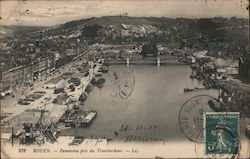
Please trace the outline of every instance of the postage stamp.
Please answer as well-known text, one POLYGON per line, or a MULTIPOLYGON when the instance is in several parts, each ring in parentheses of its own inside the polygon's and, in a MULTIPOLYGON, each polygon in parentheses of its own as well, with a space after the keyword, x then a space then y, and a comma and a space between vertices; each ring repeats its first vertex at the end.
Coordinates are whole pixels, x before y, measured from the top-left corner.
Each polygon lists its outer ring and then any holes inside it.
POLYGON ((215 124, 211 125, 207 125, 205 129, 204 127, 198 134, 197 139, 198 140, 199 138, 200 142, 195 142, 195 151, 197 158, 207 158, 211 159, 218 158, 229 159, 236 158, 240 158, 242 157, 240 152, 241 142, 238 142, 237 138, 239 138, 236 133, 234 133, 233 129, 232 129, 228 126, 218 124, 215 124), (205 143, 204 133, 206 130, 215 131, 215 129, 217 129, 220 128, 222 132, 223 130, 227 131, 229 135, 235 137, 236 140, 232 141, 232 143, 237 143, 235 144, 239 146, 235 146, 233 150, 230 152, 232 152, 231 154, 227 153, 220 152, 218 153, 206 153, 206 148, 208 145, 210 149, 213 148, 213 145, 208 143, 211 141, 206 141, 205 143))
POLYGON ((207 112, 205 113, 204 114, 204 131, 205 149, 205 153, 208 154, 235 154, 239 153, 240 143, 239 144, 240 126, 240 113, 238 112, 207 112))

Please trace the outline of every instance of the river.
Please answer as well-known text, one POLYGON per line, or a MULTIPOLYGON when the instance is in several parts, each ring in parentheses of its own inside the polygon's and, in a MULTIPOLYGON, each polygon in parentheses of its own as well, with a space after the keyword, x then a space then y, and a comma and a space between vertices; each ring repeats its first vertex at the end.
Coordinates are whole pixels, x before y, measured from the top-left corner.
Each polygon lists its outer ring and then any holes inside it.
MULTIPOLYGON (((194 92, 184 93, 183 89, 187 87, 195 87, 203 85, 199 81, 190 79, 189 77, 192 71, 188 65, 163 65, 159 67, 155 65, 135 65, 131 67, 133 71, 135 83, 133 91, 128 98, 124 99, 119 96, 115 96, 113 93, 117 91, 111 76, 112 72, 116 72, 120 73, 125 72, 128 68, 124 65, 111 65, 109 68, 109 73, 102 75, 106 80, 103 88, 94 87, 87 100, 84 106, 84 109, 95 110, 98 112, 97 118, 89 128, 78 128, 77 133, 78 135, 82 135, 86 137, 109 137, 115 139, 120 139, 124 140, 126 136, 131 134, 140 136, 142 135, 148 137, 171 139, 172 140, 186 138, 180 131, 178 117, 181 107, 185 101, 194 96, 202 94, 211 95, 215 97, 217 96, 218 92, 217 90, 202 90, 194 92), (127 132, 119 132, 120 127, 127 128, 127 132), (115 135, 115 131, 120 133, 115 135)), ((74 135, 76 130, 70 129, 62 132, 65 135, 74 135)))

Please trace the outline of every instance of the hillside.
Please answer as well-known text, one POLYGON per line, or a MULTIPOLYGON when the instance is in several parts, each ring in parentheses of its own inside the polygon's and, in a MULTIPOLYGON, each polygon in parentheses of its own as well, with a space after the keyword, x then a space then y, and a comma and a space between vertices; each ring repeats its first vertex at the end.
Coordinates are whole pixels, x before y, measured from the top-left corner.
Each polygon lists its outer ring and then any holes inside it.
MULTIPOLYGON (((49 28, 47 33, 51 33, 55 32, 57 34, 64 33, 68 33, 75 30, 84 30, 87 26, 91 26, 96 25, 105 28, 112 26, 119 28, 123 28, 125 26, 123 24, 136 27, 143 26, 151 26, 156 27, 160 30, 164 30, 173 28, 178 28, 182 27, 187 28, 199 31, 210 31, 222 29, 227 29, 231 30, 235 28, 238 29, 244 28, 248 28, 249 20, 247 19, 242 19, 232 18, 228 19, 224 18, 191 19, 181 18, 149 17, 139 17, 117 16, 105 16, 97 18, 95 17, 91 18, 72 21, 49 28), (68 32, 63 32, 66 30, 68 32)), ((0 34, 4 35, 15 34, 24 34, 46 29, 46 27, 34 26, 8 26, 0 25, 0 34)))
POLYGON ((183 18, 149 17, 109 16, 102 17, 96 17, 72 21, 62 24, 47 28, 41 27, 17 26, 1 26, 1 35, 26 35, 24 36, 16 36, 16 38, 25 43, 25 41, 32 42, 34 39, 42 41, 43 45, 50 49, 54 50, 57 45, 61 50, 65 50, 66 47, 72 48, 77 44, 73 44, 77 41, 84 41, 90 44, 97 43, 115 43, 119 44, 123 43, 136 42, 140 43, 145 42, 154 42, 158 44, 165 44, 169 45, 169 48, 184 48, 184 47, 209 50, 213 54, 217 54, 217 52, 221 51, 226 55, 230 56, 236 54, 244 54, 249 51, 248 44, 249 37, 248 39, 249 19, 229 18, 223 18, 219 17, 211 18, 191 19, 183 18))
POLYGON ((139 25, 151 25, 154 23, 152 22, 146 18, 142 17, 137 17, 119 16, 103 16, 105 17, 95 18, 95 17, 87 19, 80 20, 68 22, 67 23, 60 25, 64 28, 72 28, 76 27, 81 28, 87 25, 92 25, 96 24, 101 26, 116 25, 126 24, 138 26, 139 25))
POLYGON ((18 35, 26 34, 29 33, 41 30, 46 28, 47 27, 37 26, 18 26, 12 25, 10 26, 0 25, 0 36, 18 35))
POLYGON ((131 41, 131 37, 133 37, 133 42, 143 42, 152 41, 159 43, 171 44, 175 48, 182 48, 186 47, 193 48, 210 50, 210 54, 217 54, 218 51, 222 51, 225 55, 229 56, 239 54, 243 54, 249 50, 248 45, 248 39, 249 20, 232 17, 233 18, 224 18, 218 17, 212 18, 190 19, 185 18, 145 17, 112 16, 104 16, 106 17, 84 19, 75 21, 68 22, 64 24, 59 25, 47 32, 47 36, 63 36, 68 39, 77 38, 83 40, 90 40, 93 42, 98 42, 100 41, 110 43, 119 43, 131 41))
POLYGON ((170 18, 166 18, 162 17, 163 18, 151 17, 138 17, 118 16, 106 16, 98 18, 93 17, 93 18, 71 21, 64 24, 59 25, 54 29, 50 30, 59 33, 68 33, 75 30, 75 29, 84 31, 87 26, 91 26, 95 25, 101 28, 106 28, 110 27, 126 29, 123 24, 128 26, 132 26, 129 30, 133 30, 133 27, 148 26, 156 27, 159 30, 163 30, 163 31, 174 28, 188 28, 190 31, 193 30, 200 32, 213 32, 214 30, 225 29, 244 28, 248 28, 249 19, 241 19, 233 18, 229 19, 223 18, 191 19, 179 18, 174 19, 170 18))

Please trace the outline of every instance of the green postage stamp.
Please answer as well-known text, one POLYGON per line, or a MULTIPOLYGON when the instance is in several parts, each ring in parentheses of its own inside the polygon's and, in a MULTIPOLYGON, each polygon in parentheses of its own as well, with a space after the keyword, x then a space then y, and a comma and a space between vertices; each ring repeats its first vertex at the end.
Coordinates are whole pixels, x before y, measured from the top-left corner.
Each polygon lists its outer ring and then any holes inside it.
POLYGON ((205 149, 205 153, 208 154, 237 154, 239 153, 240 141, 240 116, 239 112, 206 112, 204 115, 204 127, 205 149))

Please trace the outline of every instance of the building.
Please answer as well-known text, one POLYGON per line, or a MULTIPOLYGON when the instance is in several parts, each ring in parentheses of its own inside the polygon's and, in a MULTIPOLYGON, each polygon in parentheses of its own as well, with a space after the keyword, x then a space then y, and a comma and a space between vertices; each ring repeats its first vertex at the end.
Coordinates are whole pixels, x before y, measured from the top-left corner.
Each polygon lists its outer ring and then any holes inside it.
POLYGON ((38 59, 32 62, 31 64, 23 66, 23 65, 7 70, 9 71, 0 72, 1 73, 0 80, 1 80, 0 87, 0 92, 8 90, 16 90, 25 85, 31 84, 33 81, 38 79, 43 75, 50 73, 54 66, 55 65, 54 58, 53 56, 42 59, 38 59))
POLYGON ((239 75, 240 77, 248 80, 249 82, 250 80, 250 59, 249 57, 247 58, 240 57, 239 60, 239 75))
POLYGON ((77 55, 77 51, 73 49, 67 49, 66 52, 66 56, 76 56, 77 55))
POLYGON ((125 29, 121 29, 120 32, 120 37, 122 38, 126 37, 131 36, 130 31, 125 29))

